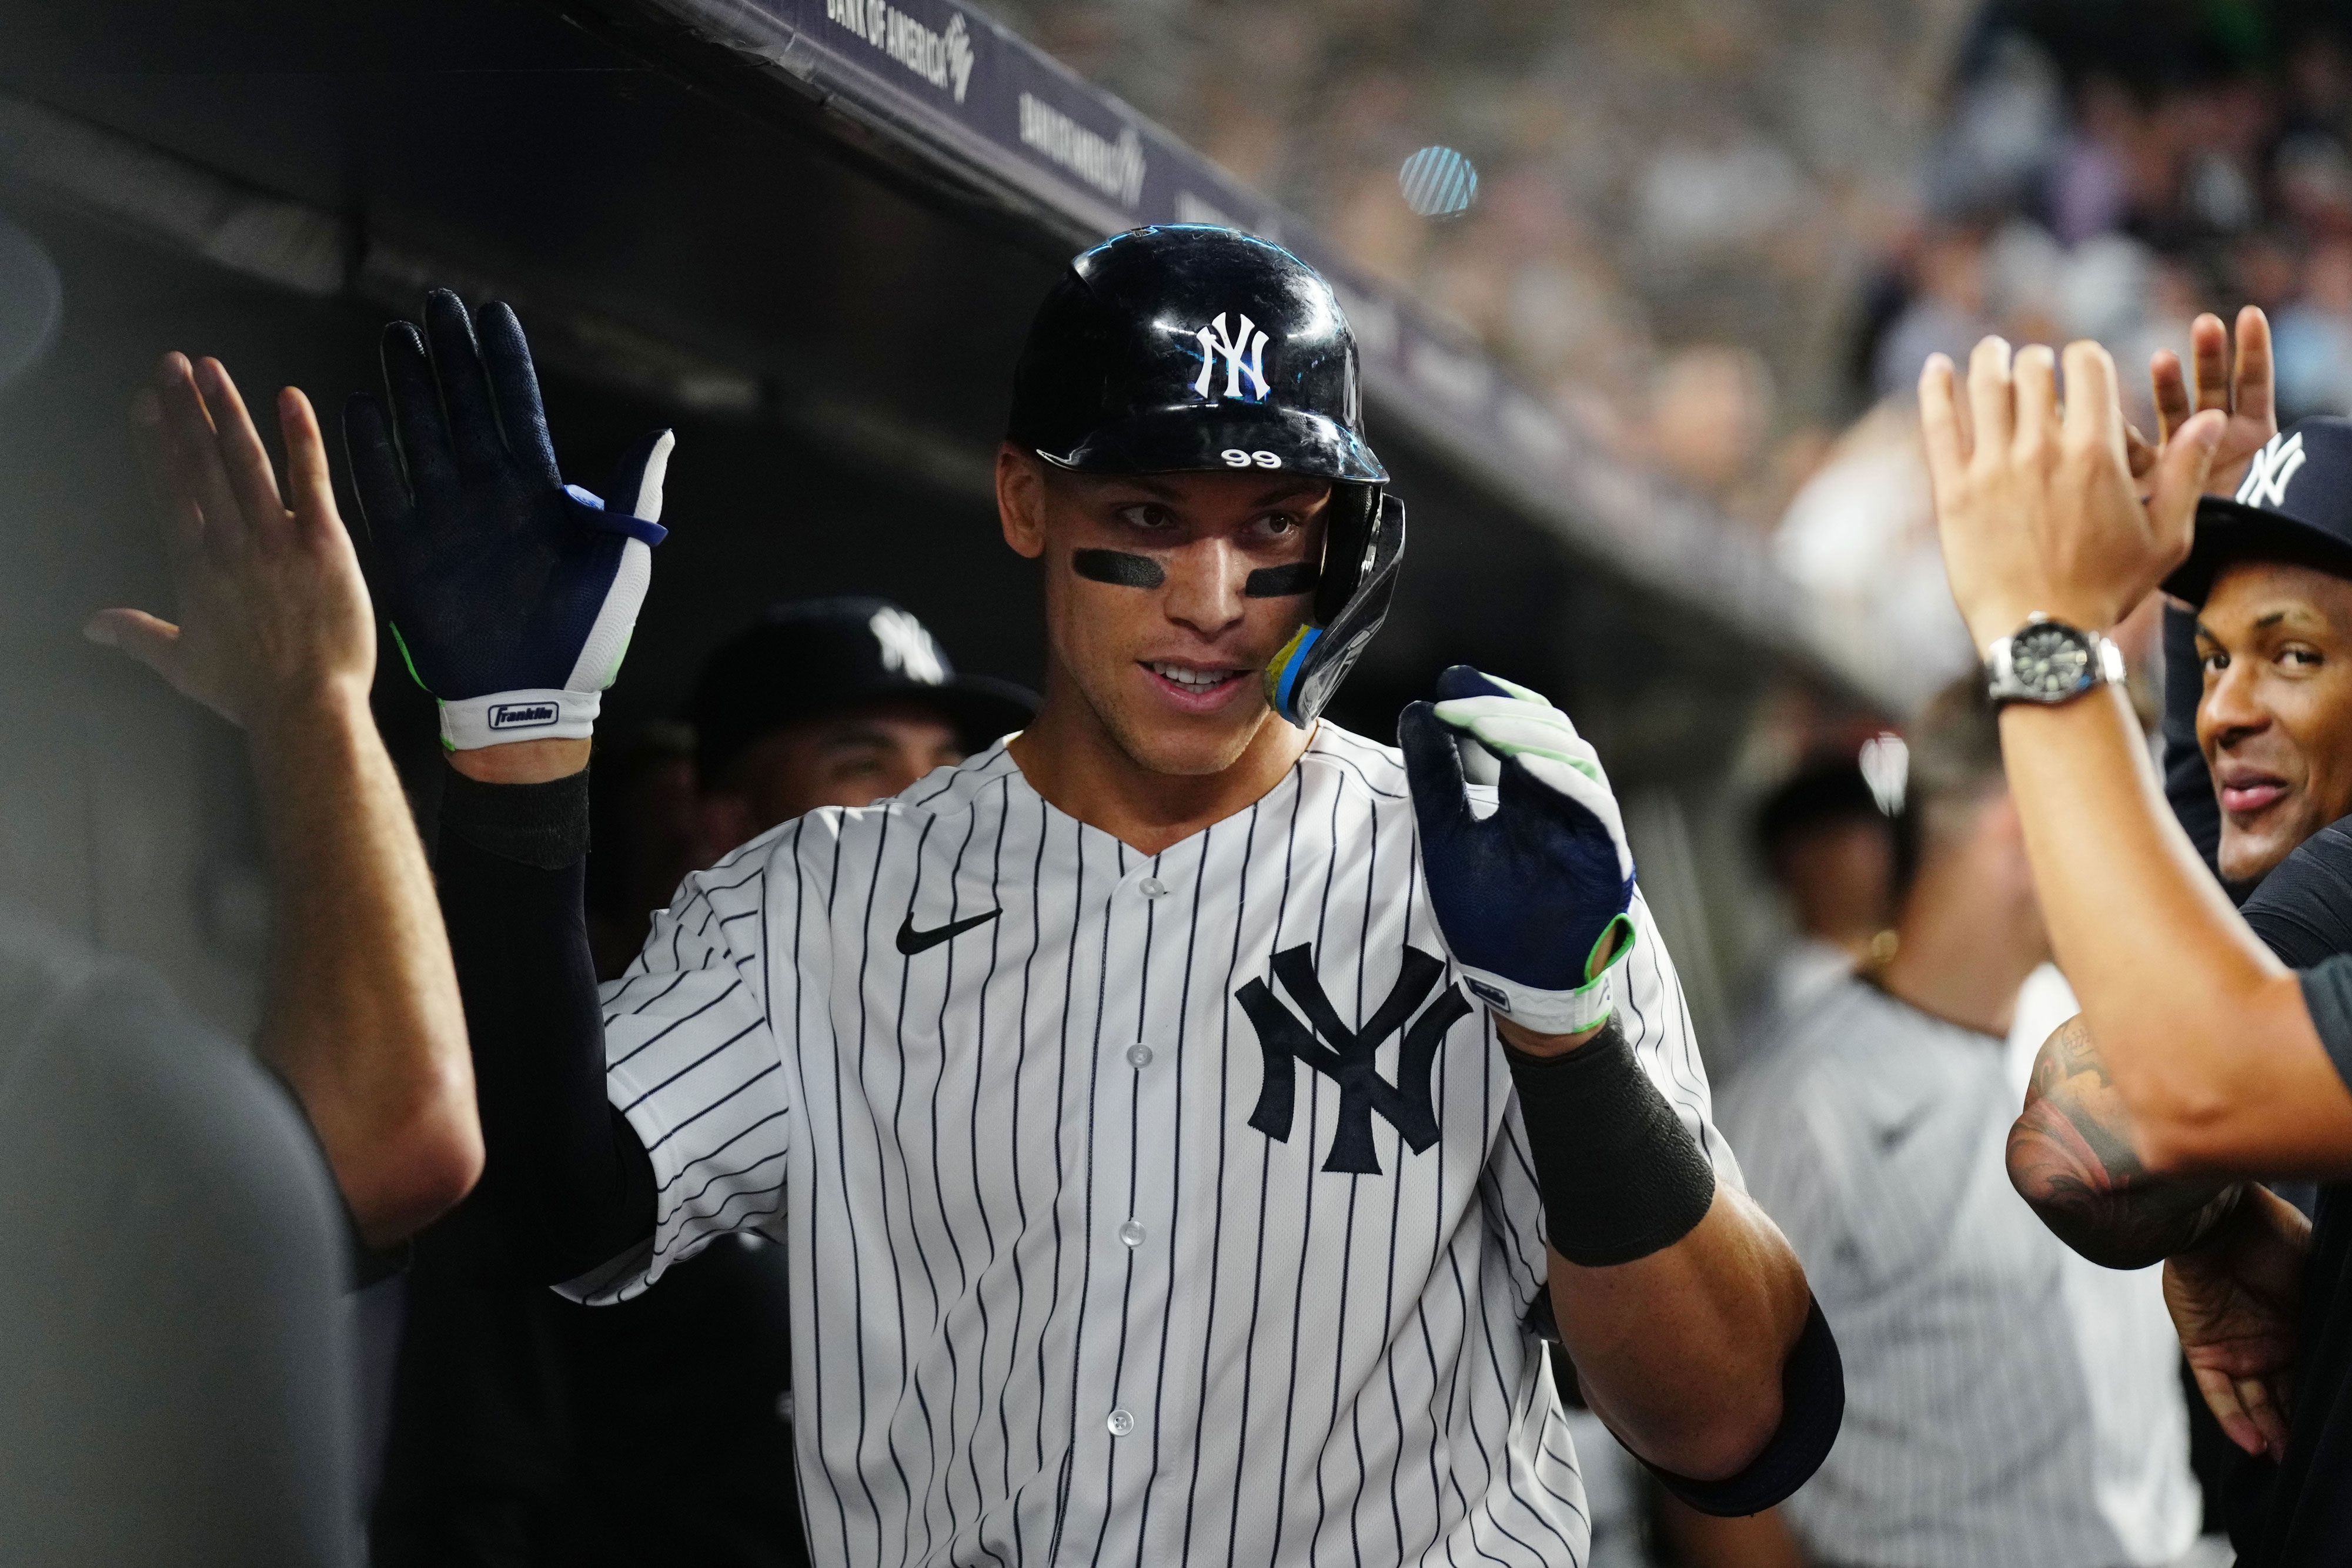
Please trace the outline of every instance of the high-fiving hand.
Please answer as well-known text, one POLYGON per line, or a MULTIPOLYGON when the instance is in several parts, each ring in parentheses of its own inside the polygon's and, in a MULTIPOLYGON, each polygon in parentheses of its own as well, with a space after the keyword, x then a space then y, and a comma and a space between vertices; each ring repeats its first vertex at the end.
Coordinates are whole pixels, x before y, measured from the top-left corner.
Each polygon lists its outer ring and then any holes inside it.
POLYGON ((2194 413, 2171 434, 2142 484, 2132 473, 2113 361, 2099 344, 2079 341, 2064 350, 2065 398, 2059 395, 2060 356, 2038 344, 2016 353, 2000 338, 1987 338, 1972 353, 1964 396, 1951 361, 1940 353, 1928 359, 1918 391, 1942 549, 1951 589, 1979 653, 2039 612, 2096 632, 2114 626, 2156 587, 2189 548, 2195 507, 2231 416, 2212 406, 2194 413))
POLYGON ((2201 1244, 2166 1261, 2163 1273, 2164 1296, 2200 1394, 2230 1440, 2252 1455, 2284 1458, 2312 1228, 2298 1211, 2258 1184, 2247 1183, 2231 1215, 2201 1244))
POLYGON ((175 623, 131 608, 102 610, 85 625, 85 636, 122 651, 158 672, 180 692, 257 734, 299 718, 305 705, 325 698, 364 697, 373 674, 377 646, 368 591, 334 500, 320 428, 307 397, 290 386, 278 394, 277 412, 287 454, 287 490, 281 491, 268 455, 226 370, 213 358, 195 363, 173 352, 132 400, 132 441, 163 531, 180 620, 175 623))
POLYGON ((2191 325, 2192 384, 2178 353, 2161 349, 2151 357, 2150 374, 2158 423, 2158 442, 2152 446, 2135 429, 2126 432, 2127 450, 2136 476, 2154 471, 2158 454, 2196 413, 2217 409, 2228 416, 2206 482, 2206 495, 2233 496, 2255 454, 2278 432, 2271 335, 2265 313, 2250 304, 2237 313, 2235 363, 2231 357, 2231 334, 2216 314, 2200 314, 2191 325))
POLYGON ((672 434, 666 430, 644 442, 622 462, 610 505, 561 477, 524 333, 510 308, 496 302, 482 310, 479 344, 463 303, 452 292, 437 289, 427 297, 425 331, 403 320, 386 327, 382 355, 392 420, 374 398, 358 393, 346 404, 345 429, 356 492, 376 550, 388 615, 415 678, 440 701, 444 742, 460 750, 525 740, 587 738, 604 691, 615 677, 650 579, 650 548, 666 534, 657 522, 672 434))

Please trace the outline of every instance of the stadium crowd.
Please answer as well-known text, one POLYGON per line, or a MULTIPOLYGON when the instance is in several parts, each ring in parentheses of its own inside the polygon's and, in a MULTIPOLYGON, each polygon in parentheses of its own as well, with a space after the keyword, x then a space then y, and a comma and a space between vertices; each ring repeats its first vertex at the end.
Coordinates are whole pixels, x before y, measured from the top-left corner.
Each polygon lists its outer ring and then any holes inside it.
MULTIPOLYGON (((1002 14, 1303 214, 1368 272, 1405 285, 1612 449, 1671 474, 1769 545, 1782 569, 1840 612, 1876 627, 1907 664, 1948 675, 1967 661, 1937 559, 1909 383, 1927 352, 1959 353, 1987 330, 2021 341, 2093 336, 2135 364, 2158 347, 2184 350, 2192 317, 2252 300, 2273 313, 2286 413, 2352 410, 2344 351, 2352 342, 2352 29, 2324 7, 2239 3, 2200 7, 1825 4, 1463 5, 1409 0, 1323 0, 1252 7, 1097 5, 1010 0, 1002 14), (1398 193, 1398 164, 1430 143, 1457 146, 1480 170, 1479 199, 1456 220, 1416 218, 1398 193)), ((2142 425, 2152 413, 2136 384, 2126 406, 2142 425)))

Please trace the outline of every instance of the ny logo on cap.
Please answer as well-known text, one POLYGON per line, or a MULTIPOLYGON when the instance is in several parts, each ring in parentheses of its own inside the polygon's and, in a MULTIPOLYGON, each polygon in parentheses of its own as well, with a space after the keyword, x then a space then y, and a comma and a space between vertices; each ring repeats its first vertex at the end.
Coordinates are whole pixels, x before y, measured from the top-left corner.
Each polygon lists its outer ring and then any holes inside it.
POLYGON ((885 607, 875 613, 868 624, 878 643, 883 667, 904 674, 908 679, 925 685, 940 685, 947 678, 941 657, 928 630, 909 612, 895 607, 885 607))
POLYGON ((1218 359, 1223 359, 1225 370, 1224 397, 1263 401, 1270 389, 1261 368, 1268 334, 1255 327, 1249 316, 1240 314, 1238 337, 1228 332, 1226 313, 1219 312, 1211 326, 1196 330, 1202 356, 1202 368, 1192 387, 1197 396, 1207 398, 1218 359), (1241 383, 1245 375, 1253 389, 1244 394, 1241 383))
POLYGON ((1265 1069, 1261 1092, 1247 1124, 1276 1142, 1287 1142, 1294 1124, 1297 1062, 1332 1079, 1340 1091, 1333 1140, 1323 1171, 1377 1175, 1381 1172, 1370 1125, 1374 1114, 1388 1122, 1414 1155, 1426 1151, 1439 1137, 1431 1082, 1437 1051, 1452 1024, 1473 1010, 1459 990, 1448 985, 1416 1020, 1412 1016, 1436 987, 1445 967, 1440 959, 1408 946, 1391 992, 1359 1030, 1346 1028, 1318 981, 1309 947, 1302 945, 1274 955, 1272 971, 1306 1015, 1304 1019, 1276 999, 1265 979, 1251 979, 1235 996, 1258 1035, 1265 1069), (1395 1083, 1381 1079, 1374 1063, 1378 1051, 1390 1035, 1402 1034, 1395 1083))
POLYGON ((2234 497, 2241 504, 2275 510, 2284 506, 2288 485, 2305 460, 2301 432, 2291 434, 2274 435, 2252 459, 2246 477, 2234 497))

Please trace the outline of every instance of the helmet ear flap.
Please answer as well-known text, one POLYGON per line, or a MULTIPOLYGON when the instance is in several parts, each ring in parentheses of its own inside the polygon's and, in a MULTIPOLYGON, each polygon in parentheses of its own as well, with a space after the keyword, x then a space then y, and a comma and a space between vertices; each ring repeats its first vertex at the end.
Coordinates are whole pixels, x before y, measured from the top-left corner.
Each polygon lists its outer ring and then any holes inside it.
POLYGON ((1377 486, 1363 486, 1365 524, 1349 539, 1336 532, 1327 535, 1325 575, 1317 592, 1314 617, 1275 658, 1265 674, 1269 704, 1289 723, 1303 728, 1312 725, 1381 624, 1390 605, 1405 544, 1405 517, 1403 503, 1377 486), (1326 614, 1327 596, 1337 597, 1337 608, 1326 614))
MULTIPOLYGON (((1378 551, 1378 533, 1384 508, 1385 487, 1373 485, 1337 485, 1327 507, 1323 565, 1312 606, 1312 619, 1317 625, 1327 628, 1339 619, 1365 580, 1378 551)), ((1399 503, 1398 528, 1402 528, 1402 507, 1399 503)))

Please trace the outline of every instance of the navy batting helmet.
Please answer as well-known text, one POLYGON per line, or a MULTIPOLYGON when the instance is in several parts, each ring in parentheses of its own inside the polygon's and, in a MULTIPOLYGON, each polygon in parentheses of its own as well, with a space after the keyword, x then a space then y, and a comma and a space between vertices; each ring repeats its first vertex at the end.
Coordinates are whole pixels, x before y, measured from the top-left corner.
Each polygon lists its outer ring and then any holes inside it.
POLYGON ((1331 481, 1323 559, 1308 622, 1267 667, 1268 702, 1294 725, 1310 725, 1380 626, 1390 603, 1405 539, 1403 505, 1385 493, 1389 474, 1363 440, 1360 373, 1356 344, 1332 287, 1286 248, 1227 227, 1161 225, 1124 233, 1078 256, 1037 312, 1016 369, 1008 440, 1065 470, 1098 475, 1269 468, 1331 481))

